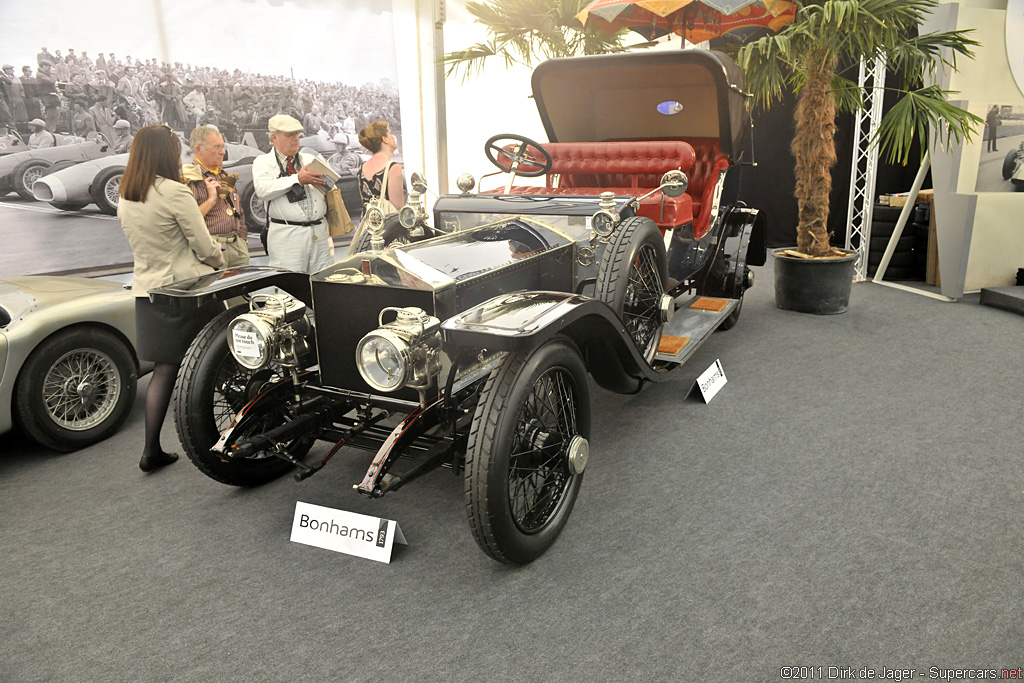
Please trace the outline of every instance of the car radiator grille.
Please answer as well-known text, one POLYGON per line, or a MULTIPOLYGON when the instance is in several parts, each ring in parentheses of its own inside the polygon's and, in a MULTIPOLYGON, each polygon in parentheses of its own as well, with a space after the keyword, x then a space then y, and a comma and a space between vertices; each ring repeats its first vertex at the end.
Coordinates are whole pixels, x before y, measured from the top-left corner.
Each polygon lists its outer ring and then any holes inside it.
MULTIPOLYGON (((433 315, 433 292, 344 283, 313 281, 312 290, 316 324, 316 337, 322 384, 328 387, 378 394, 361 378, 355 363, 355 346, 363 336, 378 327, 378 315, 383 308, 416 306, 433 315)), ((414 390, 403 390, 389 395, 410 400, 418 400, 414 390)))

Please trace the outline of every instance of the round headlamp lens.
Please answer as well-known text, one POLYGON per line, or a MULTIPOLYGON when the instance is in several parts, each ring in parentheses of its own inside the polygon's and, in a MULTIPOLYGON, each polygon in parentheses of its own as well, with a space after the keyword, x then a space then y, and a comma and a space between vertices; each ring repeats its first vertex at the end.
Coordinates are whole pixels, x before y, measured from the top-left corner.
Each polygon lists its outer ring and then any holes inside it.
POLYGON ((361 375, 366 382, 376 389, 387 392, 402 388, 405 383, 407 346, 398 339, 391 339, 376 333, 370 333, 360 341, 356 351, 357 366, 361 375))
POLYGON ((402 226, 408 229, 415 227, 416 221, 416 213, 415 209, 408 205, 403 207, 399 212, 399 221, 402 226))
POLYGON ((261 329, 262 325, 258 325, 244 316, 237 318, 229 325, 228 336, 229 346, 232 354, 239 363, 248 369, 257 369, 265 365, 269 358, 267 347, 267 334, 261 329))

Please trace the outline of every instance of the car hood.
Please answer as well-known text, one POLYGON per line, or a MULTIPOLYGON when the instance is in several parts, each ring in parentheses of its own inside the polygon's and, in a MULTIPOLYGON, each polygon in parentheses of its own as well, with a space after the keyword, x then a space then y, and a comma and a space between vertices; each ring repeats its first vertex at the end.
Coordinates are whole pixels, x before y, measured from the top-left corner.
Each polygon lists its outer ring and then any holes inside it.
POLYGON ((93 296, 125 291, 121 285, 114 282, 84 278, 37 276, 0 279, 0 308, 4 309, 11 319, 8 328, 24 317, 40 309, 75 300, 85 299, 93 296))

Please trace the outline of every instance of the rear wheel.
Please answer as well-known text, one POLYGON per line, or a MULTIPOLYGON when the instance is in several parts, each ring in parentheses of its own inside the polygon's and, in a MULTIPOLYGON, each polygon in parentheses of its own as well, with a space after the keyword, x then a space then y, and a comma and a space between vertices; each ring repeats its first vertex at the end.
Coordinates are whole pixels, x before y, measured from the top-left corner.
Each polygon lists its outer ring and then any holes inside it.
POLYGON ((15 388, 15 419, 24 432, 40 444, 59 451, 72 451, 102 440, 115 432, 127 417, 136 395, 137 373, 132 352, 122 340, 106 330, 78 327, 55 334, 36 348, 22 369, 15 388))
MULTIPOLYGON (((268 452, 260 452, 248 458, 222 456, 210 450, 241 408, 250 400, 274 383, 282 381, 284 375, 271 368, 252 371, 239 365, 228 349, 227 327, 234 318, 249 309, 243 305, 225 311, 208 323, 191 344, 181 364, 174 391, 174 415, 179 438, 188 456, 203 473, 220 482, 237 486, 255 486, 271 481, 292 469, 292 465, 268 452)), ((286 418, 281 405, 268 402, 237 437, 253 435, 282 424, 286 418)), ((313 437, 300 437, 285 445, 295 458, 303 458, 314 442, 313 437)))
POLYGON ((587 372, 577 348, 567 340, 556 338, 531 353, 513 352, 486 381, 476 409, 470 433, 466 460, 465 495, 470 527, 481 549, 495 560, 506 563, 527 563, 537 558, 553 544, 564 527, 578 495, 588 454, 591 412, 587 372))
POLYGON ((1005 155, 1002 167, 1002 176, 1004 180, 1009 180, 1013 175, 1016 170, 1016 163, 1015 158, 1017 150, 1012 149, 1005 155))
POLYGON ((34 201, 35 197, 32 191, 32 186, 36 180, 42 177, 50 166, 50 162, 40 159, 30 159, 23 162, 16 167, 12 175, 14 188, 17 194, 23 199, 30 201, 34 201))
POLYGON ((250 183, 243 191, 240 196, 240 201, 245 213, 246 223, 247 227, 250 232, 259 232, 265 227, 267 218, 266 211, 266 205, 255 193, 254 186, 250 183))
POLYGON ((119 198, 119 188, 124 171, 124 167, 112 167, 101 171, 96 177, 90 187, 89 191, 90 195, 100 211, 109 215, 116 215, 119 198))
POLYGON ((612 237, 603 254, 598 272, 595 297, 609 305, 621 319, 641 354, 650 362, 657 348, 663 324, 660 306, 668 278, 665 246, 657 225, 646 217, 634 217, 624 220, 612 237))

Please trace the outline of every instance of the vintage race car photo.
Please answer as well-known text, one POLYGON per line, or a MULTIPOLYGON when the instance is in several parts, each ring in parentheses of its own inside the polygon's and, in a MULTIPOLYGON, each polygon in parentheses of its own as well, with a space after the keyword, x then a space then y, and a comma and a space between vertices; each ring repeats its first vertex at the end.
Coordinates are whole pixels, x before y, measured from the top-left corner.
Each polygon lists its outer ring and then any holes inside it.
POLYGON ((1024 191, 1024 143, 1023 141, 1017 149, 1012 149, 1005 154, 1002 170, 1002 176, 1004 180, 1010 181, 1013 186, 1014 191, 1024 191))
MULTIPOLYGON (((116 215, 120 183, 129 154, 119 154, 81 163, 51 171, 45 171, 32 185, 33 197, 62 210, 77 211, 93 203, 105 214, 116 215)), ((253 159, 263 153, 255 147, 226 143, 224 170, 239 175, 235 186, 245 211, 248 230, 254 233, 262 229, 266 220, 265 205, 254 193, 251 167, 253 159)), ((361 214, 361 205, 356 178, 342 178, 338 184, 350 215, 356 220, 361 214)), ((183 138, 182 164, 192 163, 192 151, 183 138)))
MULTIPOLYGON (((27 140, 16 129, 8 128, 6 135, 0 135, 0 155, 5 155, 29 150, 27 140)), ((54 137, 56 146, 60 146, 84 142, 85 138, 78 136, 58 133, 54 133, 54 137)))
POLYGON ((498 168, 500 187, 477 193, 473 177, 459 177, 460 194, 442 195, 429 213, 424 203, 425 183, 413 173, 408 207, 390 217, 369 206, 349 257, 313 275, 257 267, 221 272, 152 291, 154 300, 189 307, 246 294, 251 301, 224 312, 197 336, 185 357, 175 390, 174 411, 179 437, 191 461, 209 477, 232 486, 255 486, 292 471, 298 481, 317 473, 333 456, 364 449, 372 454, 356 492, 372 498, 383 496, 440 467, 462 478, 471 535, 486 554, 499 562, 527 563, 545 553, 562 531, 579 494, 591 451, 591 379, 606 391, 635 394, 647 383, 666 381, 717 330, 735 326, 754 274, 749 267, 765 263, 765 219, 738 200, 739 174, 750 159, 750 125, 739 70, 724 53, 690 50, 556 59, 537 66, 532 89, 549 142, 508 134, 488 139, 483 153, 498 168), (318 439, 334 445, 311 461, 306 457, 318 439), (543 186, 516 184, 523 177, 543 178, 543 186))
MULTIPOLYGON (((85 162, 42 175, 32 186, 34 198, 64 210, 78 210, 93 202, 104 214, 116 215, 120 183, 129 155, 125 153, 85 162)), ((240 173, 236 187, 241 194, 246 183, 251 184, 251 164, 253 159, 261 153, 257 148, 227 143, 224 166, 227 171, 240 173), (245 179, 241 177, 244 168, 245 179)), ((186 140, 182 139, 182 164, 191 164, 193 153, 186 140)))
POLYGON ((114 147, 101 133, 97 133, 95 139, 52 147, 22 151, 0 157, 0 197, 12 191, 16 192, 21 198, 30 201, 34 199, 32 188, 34 182, 50 170, 67 167, 86 161, 114 155, 114 147))
POLYGON ((16 425, 27 435, 44 446, 61 451, 77 450, 114 434, 127 417, 135 399, 137 378, 150 367, 140 365, 135 352, 135 302, 132 293, 119 284, 101 280, 65 277, 24 277, 0 280, 0 407, 0 433, 6 433, 16 425))

